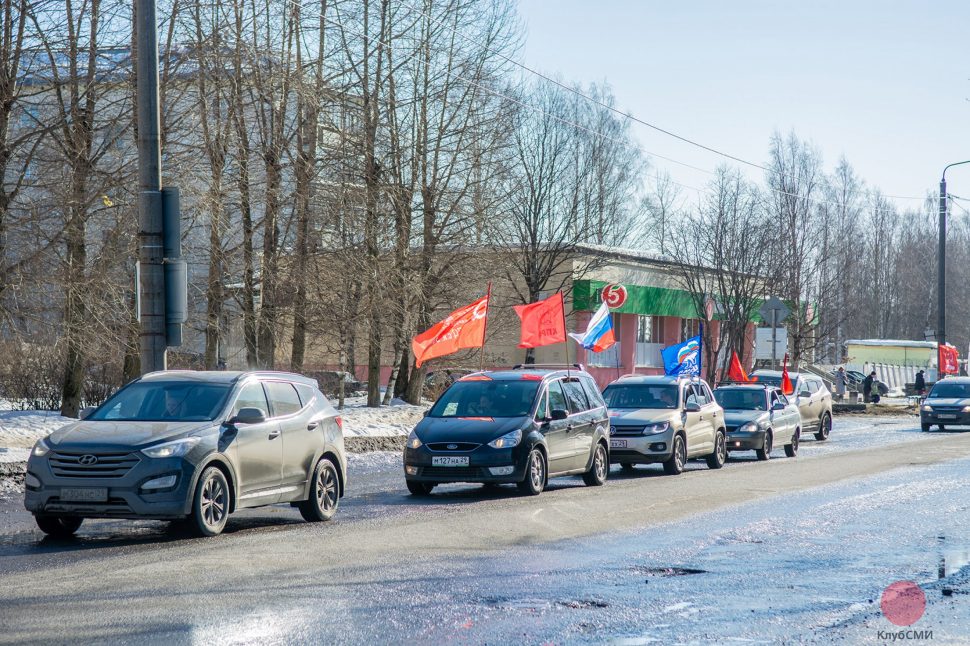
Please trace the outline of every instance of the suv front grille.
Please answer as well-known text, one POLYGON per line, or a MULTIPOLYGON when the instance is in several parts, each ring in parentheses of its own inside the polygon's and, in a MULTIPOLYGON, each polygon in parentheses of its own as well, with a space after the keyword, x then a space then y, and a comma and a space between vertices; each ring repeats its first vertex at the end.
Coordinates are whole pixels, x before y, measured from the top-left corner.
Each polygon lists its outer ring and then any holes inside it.
POLYGON ((54 474, 59 477, 70 478, 119 478, 124 476, 139 462, 139 458, 131 452, 119 453, 58 452, 53 452, 49 458, 49 463, 54 474), (92 464, 89 456, 96 459, 92 464))
POLYGON ((629 427, 617 426, 613 426, 611 429, 611 436, 638 436, 642 434, 644 426, 629 427))
POLYGON ((464 452, 473 451, 482 445, 482 444, 465 442, 437 442, 435 443, 430 443, 426 446, 432 451, 449 452, 455 451, 464 452))

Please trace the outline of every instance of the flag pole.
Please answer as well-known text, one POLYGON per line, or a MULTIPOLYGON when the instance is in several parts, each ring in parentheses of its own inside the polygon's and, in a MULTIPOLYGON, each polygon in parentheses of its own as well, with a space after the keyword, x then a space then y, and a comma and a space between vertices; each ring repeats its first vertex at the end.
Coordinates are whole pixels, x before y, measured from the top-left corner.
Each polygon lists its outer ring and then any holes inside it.
POLYGON ((484 352, 487 329, 488 314, 490 307, 490 299, 492 284, 489 280, 487 287, 485 319, 483 325, 483 330, 482 343, 480 355, 480 371, 484 371, 484 352))
POLYGON ((564 341, 565 345, 564 351, 565 355, 567 372, 567 378, 569 375, 569 368, 570 366, 568 352, 570 338, 569 337, 566 319, 564 298, 560 290, 560 297, 563 301, 561 312, 562 310, 563 329, 565 337, 564 341))

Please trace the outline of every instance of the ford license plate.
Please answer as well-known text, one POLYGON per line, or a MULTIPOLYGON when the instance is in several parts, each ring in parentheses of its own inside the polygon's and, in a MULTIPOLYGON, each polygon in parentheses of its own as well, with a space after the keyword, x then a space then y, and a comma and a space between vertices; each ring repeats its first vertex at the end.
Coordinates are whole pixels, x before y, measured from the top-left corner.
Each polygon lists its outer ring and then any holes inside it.
POLYGON ((108 500, 108 492, 107 488, 61 488, 60 499, 65 502, 104 502, 108 500))
POLYGON ((610 448, 627 448, 627 440, 615 439, 610 439, 610 448))
POLYGON ((432 466, 455 467, 464 467, 469 465, 469 456, 434 456, 432 459, 432 466))

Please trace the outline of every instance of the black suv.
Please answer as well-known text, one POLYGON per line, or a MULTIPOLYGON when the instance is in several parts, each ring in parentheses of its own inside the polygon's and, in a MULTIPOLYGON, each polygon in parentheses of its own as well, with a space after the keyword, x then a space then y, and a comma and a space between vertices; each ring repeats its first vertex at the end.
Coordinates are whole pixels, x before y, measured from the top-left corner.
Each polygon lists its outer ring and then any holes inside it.
POLYGON ((27 464, 25 502, 43 532, 57 536, 73 535, 85 518, 144 518, 188 521, 200 535, 220 534, 231 511, 282 502, 297 506, 306 521, 328 521, 335 513, 347 479, 341 419, 311 379, 295 374, 272 372, 259 373, 171 371, 147 374, 122 388, 97 409, 82 411, 82 419, 59 430, 35 444, 27 464))
POLYGON ((521 491, 533 495, 541 493, 550 477, 583 474, 586 485, 597 486, 606 482, 609 469, 608 418, 606 405, 592 377, 581 369, 552 369, 517 365, 513 370, 479 372, 462 377, 446 390, 408 437, 404 455, 405 476, 408 489, 413 495, 428 495, 437 484, 460 482, 493 483, 516 483, 521 491))

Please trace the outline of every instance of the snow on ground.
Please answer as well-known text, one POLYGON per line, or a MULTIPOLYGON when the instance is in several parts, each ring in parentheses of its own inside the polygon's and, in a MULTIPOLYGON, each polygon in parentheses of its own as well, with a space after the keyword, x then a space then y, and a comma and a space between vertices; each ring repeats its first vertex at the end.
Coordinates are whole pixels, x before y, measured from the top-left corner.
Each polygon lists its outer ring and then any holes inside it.
POLYGON ((391 452, 387 451, 374 451, 363 453, 347 453, 347 460, 348 471, 353 478, 394 469, 402 468, 402 454, 398 451, 391 452))
POLYGON ((39 439, 44 437, 55 430, 76 420, 60 416, 58 412, 30 410, 24 411, 0 410, 0 447, 7 447, 30 448, 39 439))
POLYGON ((407 435, 420 420, 428 406, 424 405, 419 406, 408 404, 398 399, 393 400, 391 405, 378 408, 367 408, 366 403, 366 397, 354 397, 345 399, 345 407, 339 412, 343 420, 344 435, 348 437, 361 436, 384 436, 407 435))

